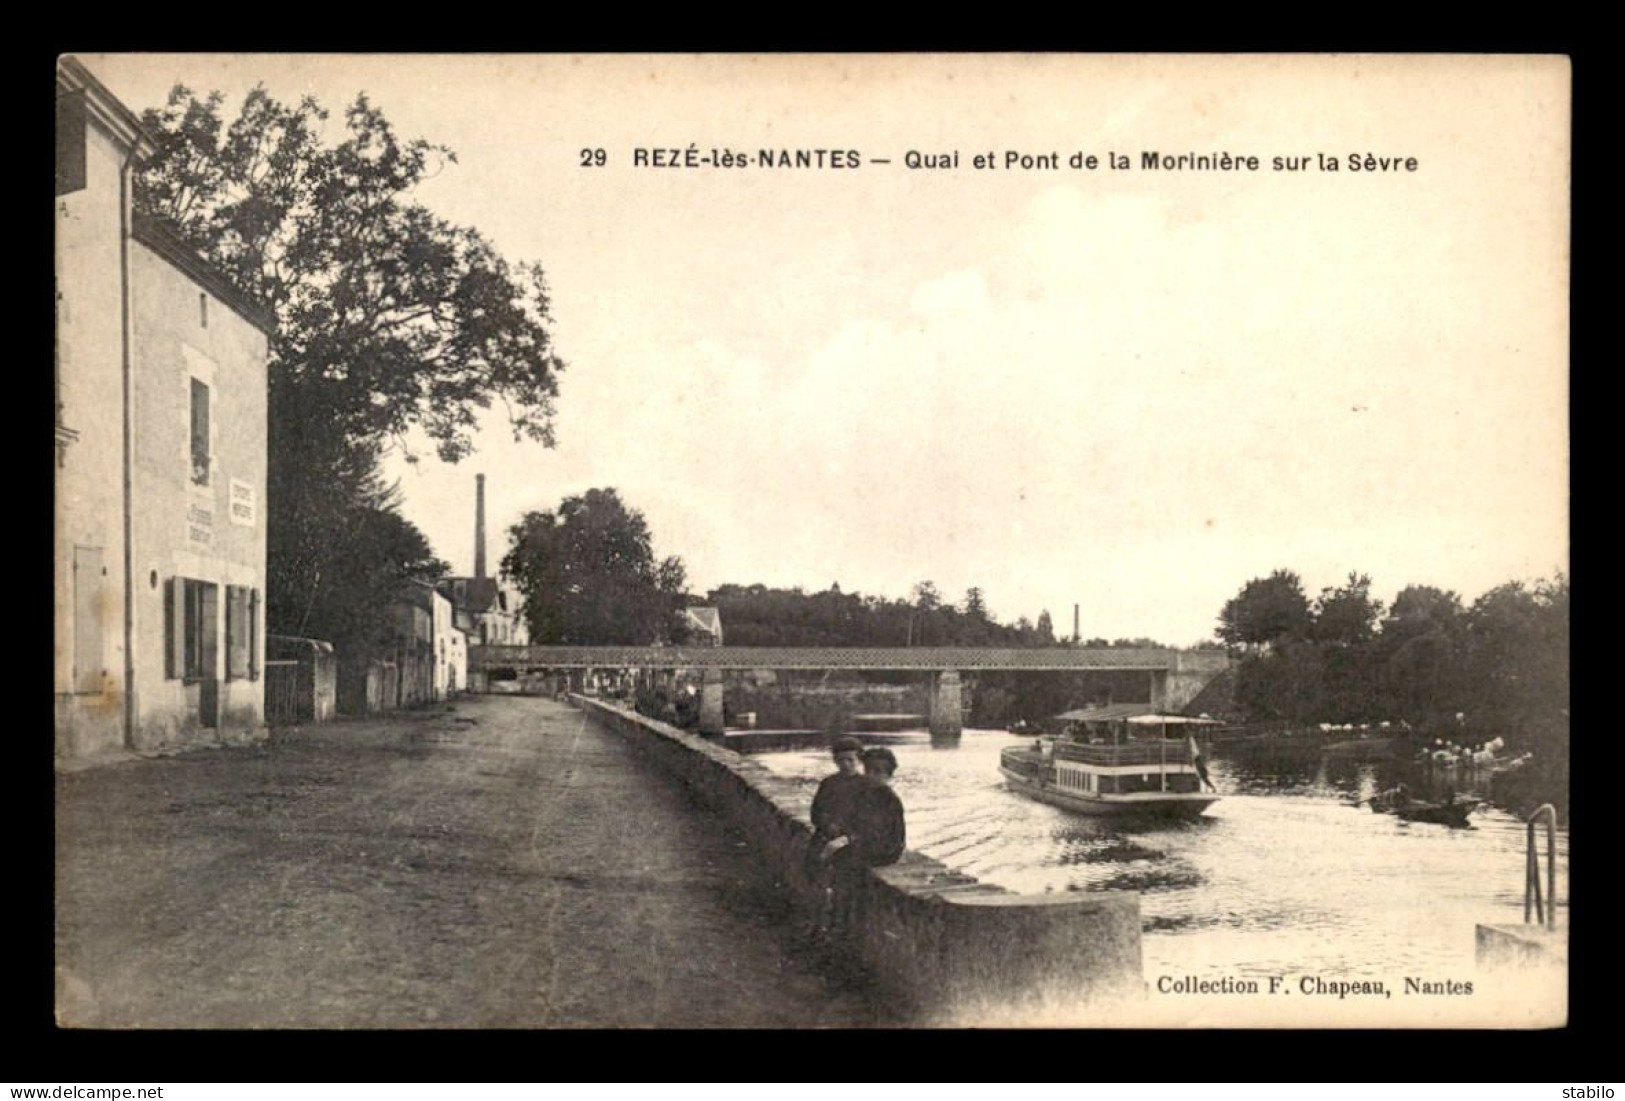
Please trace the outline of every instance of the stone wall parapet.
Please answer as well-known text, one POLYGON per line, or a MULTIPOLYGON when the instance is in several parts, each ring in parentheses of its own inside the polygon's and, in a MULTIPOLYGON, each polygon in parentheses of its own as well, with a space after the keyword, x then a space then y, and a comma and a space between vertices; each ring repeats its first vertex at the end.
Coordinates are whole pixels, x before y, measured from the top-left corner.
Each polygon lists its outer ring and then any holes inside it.
MULTIPOLYGON (((1024 895, 976 879, 911 850, 897 864, 872 870, 857 901, 853 953, 878 979, 933 1019, 956 1023, 1110 1023, 1110 1006, 1143 995, 1139 894, 1122 891, 1024 895)), ((817 892, 804 871, 813 833, 808 814, 810 795, 804 784, 776 775, 759 762, 689 733, 606 701, 573 695, 570 701, 632 741, 635 748, 681 782, 698 799, 747 835, 756 859, 776 889, 788 891, 800 913, 816 913, 817 892)))

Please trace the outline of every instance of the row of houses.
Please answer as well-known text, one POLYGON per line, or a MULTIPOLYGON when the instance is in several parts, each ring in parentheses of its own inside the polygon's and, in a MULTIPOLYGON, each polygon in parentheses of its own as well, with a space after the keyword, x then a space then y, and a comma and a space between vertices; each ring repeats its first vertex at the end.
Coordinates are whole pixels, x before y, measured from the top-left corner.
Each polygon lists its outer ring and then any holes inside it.
POLYGON ((484 577, 451 577, 433 584, 408 581, 390 609, 402 682, 391 706, 404 706, 444 699, 469 689, 468 646, 488 644, 524 645, 528 637, 515 588, 484 577))
POLYGON ((476 576, 406 587, 389 611, 395 630, 392 654, 335 655, 317 640, 275 639, 265 629, 268 373, 274 320, 162 225, 136 216, 132 202, 133 174, 156 147, 137 116, 74 57, 57 65, 55 199, 55 560, 54 686, 57 756, 66 757, 258 736, 267 721, 267 680, 273 710, 308 695, 309 717, 395 706, 445 698, 468 688, 467 647, 472 643, 525 641, 517 592, 483 576, 483 478, 481 484, 476 576))

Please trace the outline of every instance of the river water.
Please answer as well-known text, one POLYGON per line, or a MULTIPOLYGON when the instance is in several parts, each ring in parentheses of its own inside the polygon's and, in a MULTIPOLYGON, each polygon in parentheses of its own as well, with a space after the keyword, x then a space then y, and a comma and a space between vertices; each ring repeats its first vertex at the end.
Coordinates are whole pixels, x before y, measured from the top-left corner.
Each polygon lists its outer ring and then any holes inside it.
MULTIPOLYGON (((955 748, 932 748, 924 731, 885 737, 900 761, 894 785, 907 810, 908 847, 987 882, 1023 893, 1110 890, 1140 891, 1146 974, 1260 976, 1292 972, 1462 976, 1473 970, 1476 923, 1523 921, 1526 826, 1509 812, 1486 804, 1473 814, 1470 829, 1407 822, 1348 803, 1382 789, 1403 774, 1419 795, 1427 778, 1404 774, 1408 766, 1362 753, 1328 752, 1318 747, 1213 748, 1207 752, 1211 776, 1223 797, 1195 821, 1167 822, 1090 817, 1061 810, 1008 791, 998 768, 999 749, 1026 742, 1005 732, 966 729, 955 748)), ((826 751, 761 754, 755 758, 776 773, 814 783, 831 769, 826 751)), ((1558 895, 1567 900, 1568 837, 1559 831, 1558 895)), ((1464 791, 1474 790, 1470 775, 1450 780, 1464 791)))

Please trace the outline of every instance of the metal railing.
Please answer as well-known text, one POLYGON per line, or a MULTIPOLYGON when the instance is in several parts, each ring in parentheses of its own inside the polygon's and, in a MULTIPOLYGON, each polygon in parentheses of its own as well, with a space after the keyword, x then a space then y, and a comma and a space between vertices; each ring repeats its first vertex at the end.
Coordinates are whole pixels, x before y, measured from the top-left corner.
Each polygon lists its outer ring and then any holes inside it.
POLYGON ((1557 893, 1556 886, 1556 834, 1557 814, 1554 805, 1544 803, 1527 818, 1526 888, 1524 922, 1529 924, 1532 908, 1537 922, 1544 924, 1550 931, 1556 928, 1557 893), (1543 907, 1536 833, 1536 821, 1543 817, 1547 822, 1547 899, 1543 907))
POLYGON ((1162 744, 1154 742, 1129 743, 1116 745, 1092 745, 1058 742, 1054 751, 1057 759, 1107 766, 1190 764, 1191 760, 1187 746, 1183 741, 1169 741, 1162 744))
POLYGON ((1037 755, 1024 748, 1008 748, 1001 751, 1001 765, 1026 776, 1036 778, 1045 762, 1037 755))
POLYGON ((825 670, 830 669, 948 671, 1023 670, 1038 671, 1112 670, 1162 673, 1177 669, 1192 673, 1214 675, 1229 665, 1224 651, 1178 651, 1170 649, 1012 648, 988 647, 762 647, 524 646, 477 644, 469 647, 469 670, 598 668, 795 669, 825 670))

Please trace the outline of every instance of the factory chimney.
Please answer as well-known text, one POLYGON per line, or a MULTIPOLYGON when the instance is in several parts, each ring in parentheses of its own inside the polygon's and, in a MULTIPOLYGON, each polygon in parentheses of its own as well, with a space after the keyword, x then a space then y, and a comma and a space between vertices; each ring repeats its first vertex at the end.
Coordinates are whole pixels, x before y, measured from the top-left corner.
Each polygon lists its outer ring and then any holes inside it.
POLYGON ((477 490, 476 495, 476 519, 474 577, 481 580, 486 576, 485 477, 482 473, 476 475, 477 490))
POLYGON ((1074 628, 1072 640, 1074 644, 1078 643, 1081 637, 1080 633, 1079 604, 1074 604, 1074 628))

